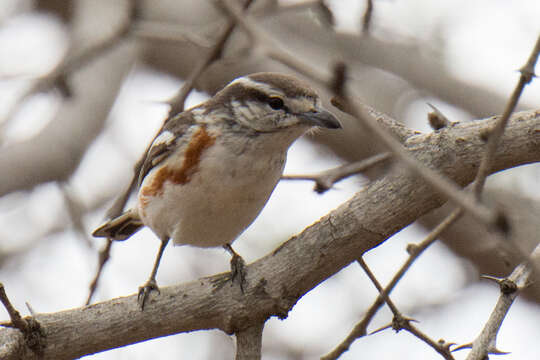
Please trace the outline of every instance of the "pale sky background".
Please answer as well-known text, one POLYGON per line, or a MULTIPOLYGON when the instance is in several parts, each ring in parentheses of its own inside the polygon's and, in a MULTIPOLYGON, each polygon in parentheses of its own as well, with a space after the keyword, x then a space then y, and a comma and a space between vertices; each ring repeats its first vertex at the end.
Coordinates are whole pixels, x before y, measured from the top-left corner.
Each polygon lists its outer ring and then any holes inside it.
MULTIPOLYGON (((387 28, 404 36, 429 41, 438 35, 448 40, 442 55, 449 60, 449 67, 456 75, 508 95, 518 80, 517 68, 524 64, 540 31, 540 0, 479 0, 473 1, 375 0, 375 36, 383 36, 387 28)), ((68 217, 62 193, 57 185, 47 184, 26 193, 19 193, 0 198, 0 248, 7 249, 33 248, 24 256, 11 260, 0 269, 0 277, 12 302, 26 316, 26 301, 38 312, 53 312, 82 305, 86 299, 88 285, 95 272, 97 250, 103 241, 92 239, 92 248, 74 231, 56 233, 52 230, 68 217)), ((78 170, 65 187, 85 203, 102 194, 111 194, 116 185, 129 182, 132 166, 160 126, 168 108, 158 102, 168 99, 181 85, 180 81, 138 65, 129 77, 110 115, 106 129, 86 154, 78 170)), ((490 283, 476 283, 477 275, 470 265, 457 258, 441 244, 436 244, 416 262, 391 296, 402 312, 420 321, 419 328, 434 338, 460 343, 472 341, 480 331, 498 297, 498 288, 490 283)), ((302 298, 284 321, 272 318, 265 327, 263 353, 266 359, 280 359, 268 349, 289 344, 291 348, 303 349, 311 359, 325 354, 344 338, 375 298, 376 291, 357 264, 353 264, 302 298)), ((352 196, 364 182, 359 176, 342 182, 324 195, 314 193, 310 182, 281 182, 258 219, 233 245, 248 263, 256 260, 352 196)), ((9 9, 15 0, 0 6, 0 107, 0 119, 4 117, 17 95, 28 84, 27 80, 6 75, 31 75, 45 72, 57 62, 66 46, 62 30, 52 18, 28 13, 13 16, 9 9)), ((160 241, 146 228, 129 240, 115 245, 111 259, 106 267, 95 301, 133 294, 148 276, 160 241)), ((132 359, 188 357, 194 359, 215 358, 214 346, 223 346, 232 358, 234 339, 218 331, 202 331, 167 337, 87 357, 91 359, 132 359)), ((157 278, 159 285, 165 286, 229 270, 229 255, 222 249, 205 250, 170 246, 165 253, 157 278)), ((540 309, 518 298, 499 333, 498 348, 513 352, 503 359, 539 359, 540 309)), ((396 359, 436 359, 442 357, 406 332, 387 331, 361 339, 340 359, 396 359)), ((0 124, 3 145, 33 137, 50 119, 59 103, 54 95, 36 95, 24 104, 5 128, 0 124)), ((426 233, 413 225, 366 255, 366 260, 382 283, 386 283, 405 259, 407 243, 420 241, 426 233)), ((338 161, 302 138, 291 149, 286 169, 287 174, 313 173, 338 165, 338 161)), ((407 111, 410 126, 422 131, 430 131, 426 121, 427 101, 435 103, 452 119, 464 119, 467 115, 435 99, 427 98, 413 104, 407 111)), ((328 1, 335 11, 341 31, 357 31, 364 1, 328 1)), ((538 168, 524 167, 494 181, 510 181, 520 190, 538 198, 538 168)), ((540 80, 534 80, 522 97, 530 104, 540 104, 540 80)), ((101 208, 84 219, 88 234, 103 220, 105 209, 101 208)), ((371 326, 373 330, 391 321, 391 313, 383 308, 371 326)), ((205 94, 193 93, 188 100, 189 107, 205 99, 205 94)), ((0 320, 9 319, 4 309, 0 308, 0 320)), ((455 354, 456 359, 464 359, 467 350, 455 354)))

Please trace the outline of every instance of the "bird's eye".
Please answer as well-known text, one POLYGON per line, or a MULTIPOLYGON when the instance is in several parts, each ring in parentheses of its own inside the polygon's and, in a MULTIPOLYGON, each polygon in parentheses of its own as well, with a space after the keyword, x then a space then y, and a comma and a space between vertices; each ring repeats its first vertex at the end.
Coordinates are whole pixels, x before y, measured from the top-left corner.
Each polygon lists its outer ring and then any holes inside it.
POLYGON ((269 97, 267 102, 271 108, 275 110, 279 110, 284 108, 284 104, 283 100, 279 97, 269 97))

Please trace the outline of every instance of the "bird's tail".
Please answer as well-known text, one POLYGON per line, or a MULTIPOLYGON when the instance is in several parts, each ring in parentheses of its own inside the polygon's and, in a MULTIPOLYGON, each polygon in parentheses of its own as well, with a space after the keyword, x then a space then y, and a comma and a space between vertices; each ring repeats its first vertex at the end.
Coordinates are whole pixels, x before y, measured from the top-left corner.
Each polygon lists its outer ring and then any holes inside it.
POLYGON ((122 241, 128 238, 144 226, 136 210, 132 209, 115 218, 108 221, 96 229, 92 234, 95 237, 105 237, 114 240, 122 241))

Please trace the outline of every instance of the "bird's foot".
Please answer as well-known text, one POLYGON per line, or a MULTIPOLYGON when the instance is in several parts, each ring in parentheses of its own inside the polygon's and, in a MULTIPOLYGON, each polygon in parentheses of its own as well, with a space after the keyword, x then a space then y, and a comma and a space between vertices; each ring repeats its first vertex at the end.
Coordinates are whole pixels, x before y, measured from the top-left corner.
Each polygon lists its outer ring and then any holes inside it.
POLYGON ((155 290, 159 294, 160 292, 155 279, 149 279, 143 286, 139 287, 139 290, 137 300, 142 312, 144 309, 144 307, 149 296, 151 292, 155 290))

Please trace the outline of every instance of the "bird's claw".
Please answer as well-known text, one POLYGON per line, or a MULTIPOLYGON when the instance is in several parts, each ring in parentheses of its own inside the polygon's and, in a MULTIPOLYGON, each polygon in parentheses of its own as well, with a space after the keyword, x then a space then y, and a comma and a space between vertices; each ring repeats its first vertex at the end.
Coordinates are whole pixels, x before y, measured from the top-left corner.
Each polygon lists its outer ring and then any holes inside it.
POLYGON ((160 291, 159 288, 156 283, 155 279, 149 279, 143 286, 139 287, 139 290, 137 300, 142 312, 144 309, 144 307, 149 296, 152 291, 154 290, 158 292, 159 295, 160 291))

